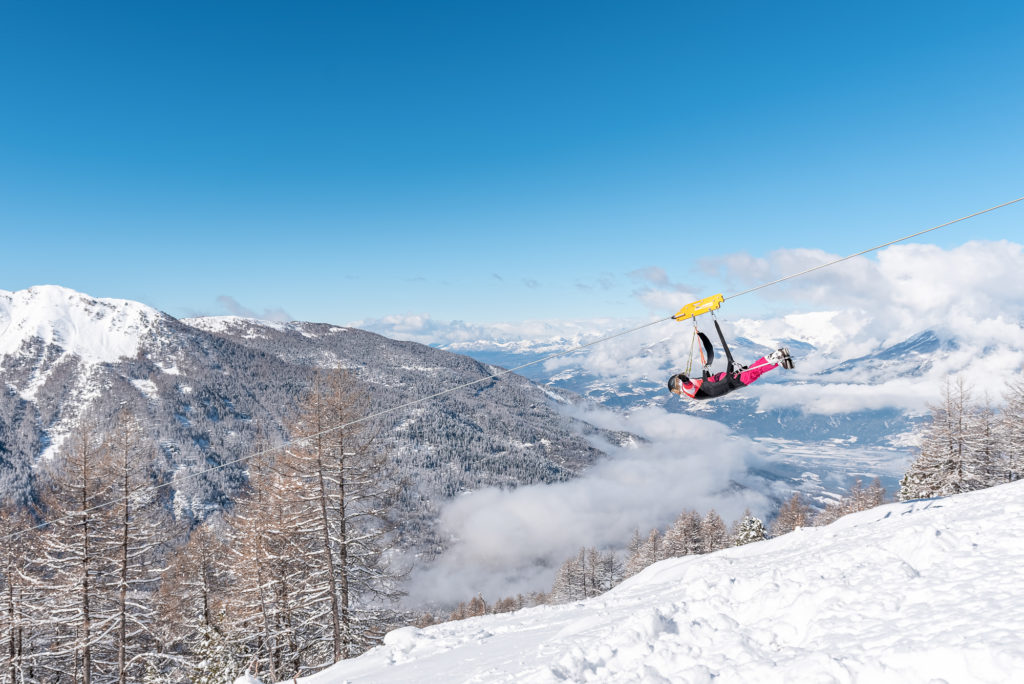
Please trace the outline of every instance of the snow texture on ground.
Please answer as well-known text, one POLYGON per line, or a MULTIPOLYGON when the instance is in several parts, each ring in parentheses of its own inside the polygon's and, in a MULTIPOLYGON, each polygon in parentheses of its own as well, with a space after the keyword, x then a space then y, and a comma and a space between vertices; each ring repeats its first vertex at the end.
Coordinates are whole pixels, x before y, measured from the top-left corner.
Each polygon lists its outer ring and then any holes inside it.
POLYGON ((569 605, 540 607, 418 629, 406 628, 387 634, 384 645, 300 681, 306 684, 437 682, 930 682, 1010 682, 1024 679, 1024 496, 1024 481, 949 498, 891 504, 844 518, 827 527, 805 529, 771 540, 707 555, 662 561, 603 596, 569 605))

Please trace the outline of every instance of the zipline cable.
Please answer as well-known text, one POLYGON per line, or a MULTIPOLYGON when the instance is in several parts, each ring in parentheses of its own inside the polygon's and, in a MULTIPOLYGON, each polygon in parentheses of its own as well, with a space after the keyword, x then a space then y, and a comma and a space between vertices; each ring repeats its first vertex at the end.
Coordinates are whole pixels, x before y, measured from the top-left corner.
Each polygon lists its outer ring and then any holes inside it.
MULTIPOLYGON (((574 353, 607 341, 674 319, 673 315, 668 316, 567 349, 451 388, 364 416, 344 424, 332 427, 311 435, 287 441, 279 445, 216 465, 137 492, 134 496, 155 492, 205 475, 215 471, 245 462, 336 431, 344 429, 386 414, 402 410, 490 380, 495 380, 528 367, 574 353)), ((1023 196, 1018 198, 891 241, 757 286, 728 296, 724 300, 733 299, 883 248, 1019 202, 1024 201, 1023 196)), ((42 522, 37 525, 0 537, 2 541, 12 540, 29 532, 51 525, 64 519, 82 515, 123 503, 123 499, 103 503, 63 516, 42 522)))

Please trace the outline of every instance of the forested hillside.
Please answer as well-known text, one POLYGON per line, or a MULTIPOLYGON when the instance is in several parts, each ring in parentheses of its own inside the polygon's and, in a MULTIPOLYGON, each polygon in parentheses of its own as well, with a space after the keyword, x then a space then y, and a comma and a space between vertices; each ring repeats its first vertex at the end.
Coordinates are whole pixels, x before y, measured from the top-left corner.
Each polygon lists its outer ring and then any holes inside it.
MULTIPOLYGON (((0 499, 25 503, 34 498, 33 484, 37 463, 60 450, 80 419, 89 416, 100 430, 111 425, 118 408, 127 407, 138 417, 148 438, 158 445, 166 473, 173 473, 174 509, 178 517, 199 520, 224 506, 246 481, 246 458, 258 437, 272 445, 288 439, 286 425, 317 370, 344 368, 366 398, 365 415, 378 414, 370 422, 409 487, 403 496, 410 537, 429 549, 431 521, 437 502, 467 490, 492 485, 507 487, 572 478, 601 454, 585 435, 598 432, 584 423, 564 418, 554 406, 576 400, 570 393, 542 388, 517 375, 503 375, 395 412, 389 410, 493 374, 497 368, 458 355, 349 328, 303 323, 280 325, 242 319, 176 319, 133 302, 96 299, 63 288, 41 287, 7 295, 3 312, 6 319, 0 347, 0 499)), ((600 433, 614 442, 616 435, 600 433)))

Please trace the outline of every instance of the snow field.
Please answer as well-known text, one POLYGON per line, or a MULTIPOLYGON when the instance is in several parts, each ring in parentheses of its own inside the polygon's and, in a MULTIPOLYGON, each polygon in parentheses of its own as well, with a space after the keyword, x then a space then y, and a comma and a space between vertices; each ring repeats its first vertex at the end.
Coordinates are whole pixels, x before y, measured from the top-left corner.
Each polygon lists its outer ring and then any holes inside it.
POLYGON ((429 682, 780 682, 1024 682, 1024 525, 1024 481, 950 498, 894 504, 848 516, 827 527, 802 529, 779 538, 710 554, 659 562, 601 597, 563 606, 545 606, 416 629, 404 628, 388 634, 383 646, 300 681, 306 684, 429 682))
POLYGON ((39 286, 15 292, 0 291, 0 356, 18 352, 24 341, 36 337, 48 345, 53 344, 92 363, 113 362, 120 358, 134 356, 138 350, 140 337, 149 332, 153 324, 162 314, 141 304, 125 300, 92 298, 69 289, 56 286, 39 286))

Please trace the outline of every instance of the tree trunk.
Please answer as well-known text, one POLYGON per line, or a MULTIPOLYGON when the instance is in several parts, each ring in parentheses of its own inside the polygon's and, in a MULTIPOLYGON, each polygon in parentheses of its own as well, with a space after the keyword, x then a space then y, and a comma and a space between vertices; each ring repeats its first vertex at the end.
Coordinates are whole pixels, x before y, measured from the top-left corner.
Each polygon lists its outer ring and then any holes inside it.
POLYGON ((8 558, 7 571, 8 580, 7 585, 8 612, 9 638, 9 681, 13 684, 16 680, 16 660, 17 652, 15 620, 14 595, 14 591, 12 577, 12 564, 8 558))
POLYGON ((342 652, 341 626, 339 620, 339 608, 337 582, 335 571, 333 555, 330 542, 330 533, 327 506, 327 497, 326 484, 324 478, 321 446, 318 438, 317 451, 317 473, 320 490, 320 508, 322 532, 322 543, 327 565, 328 582, 331 599, 331 611, 333 635, 333 650, 335 662, 341 660, 342 652))
POLYGON ((82 515, 82 542, 83 546, 81 587, 82 625, 82 654, 83 684, 91 684, 91 632, 89 595, 90 591, 89 578, 89 566, 90 562, 89 549, 88 504, 87 469, 83 458, 81 495, 82 515))
POLYGON ((345 458, 343 453, 339 457, 341 464, 339 482, 339 536, 340 540, 339 559, 339 565, 341 588, 341 622, 345 636, 343 657, 347 659, 350 655, 351 625, 349 587, 348 543, 344 465, 345 458))
POLYGON ((123 507, 120 572, 120 584, 118 610, 119 614, 118 637, 118 662, 119 684, 127 684, 126 673, 127 608, 128 569, 129 555, 129 518, 130 510, 129 503, 130 487, 127 454, 125 454, 125 460, 123 471, 123 507))

